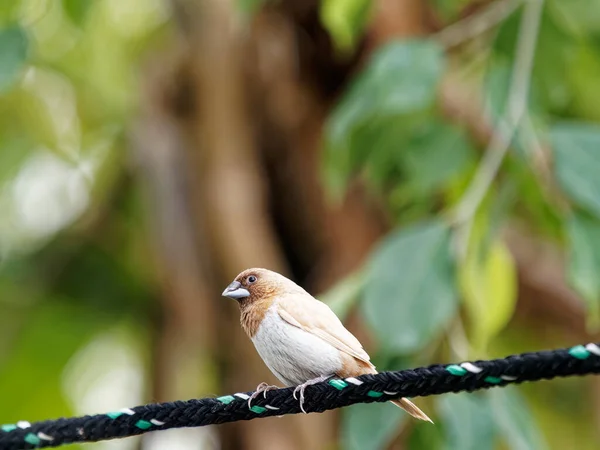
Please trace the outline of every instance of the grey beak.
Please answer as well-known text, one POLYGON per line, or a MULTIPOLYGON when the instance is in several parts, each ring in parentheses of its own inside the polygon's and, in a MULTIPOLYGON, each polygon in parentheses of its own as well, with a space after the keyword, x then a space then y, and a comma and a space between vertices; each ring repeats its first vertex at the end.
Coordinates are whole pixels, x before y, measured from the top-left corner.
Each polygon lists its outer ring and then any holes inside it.
POLYGON ((250 292, 246 289, 242 287, 240 283, 236 281, 234 281, 223 291, 222 296, 227 297, 234 299, 238 299, 243 298, 250 296, 250 292))

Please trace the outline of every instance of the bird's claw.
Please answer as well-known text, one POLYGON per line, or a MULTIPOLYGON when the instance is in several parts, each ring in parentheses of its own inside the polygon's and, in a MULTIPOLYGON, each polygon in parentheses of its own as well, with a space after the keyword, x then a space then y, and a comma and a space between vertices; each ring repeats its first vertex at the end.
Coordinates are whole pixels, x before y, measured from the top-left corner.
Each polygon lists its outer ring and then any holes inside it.
POLYGON ((306 388, 309 384, 305 383, 301 385, 300 385, 295 388, 293 392, 293 396, 295 400, 299 400, 296 396, 296 395, 299 390, 300 394, 300 408, 302 412, 306 414, 307 413, 304 408, 303 406, 304 400, 304 392, 306 388))
POLYGON ((303 406, 305 397, 304 396, 304 392, 307 387, 321 382, 327 380, 334 375, 325 375, 307 381, 304 383, 299 385, 294 389, 293 394, 293 399, 298 400, 296 395, 299 391, 299 396, 300 408, 303 413, 307 414, 307 412, 303 406))
POLYGON ((251 402, 262 393, 264 398, 266 398, 266 392, 272 390, 279 389, 279 387, 278 386, 270 385, 264 382, 261 382, 257 387, 254 393, 249 397, 248 402, 248 407, 251 408, 251 402))

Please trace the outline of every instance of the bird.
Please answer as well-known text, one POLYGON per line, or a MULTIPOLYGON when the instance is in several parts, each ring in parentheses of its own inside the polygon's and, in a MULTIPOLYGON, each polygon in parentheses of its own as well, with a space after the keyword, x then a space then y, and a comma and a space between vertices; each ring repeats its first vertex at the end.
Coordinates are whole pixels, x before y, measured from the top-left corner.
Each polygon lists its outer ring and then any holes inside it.
MULTIPOLYGON (((250 268, 239 273, 221 295, 236 300, 239 304, 241 326, 253 343, 258 354, 277 379, 287 387, 296 386, 292 396, 300 402, 300 407, 304 414, 304 392, 307 387, 334 377, 345 378, 378 372, 357 338, 347 330, 329 306, 315 298, 295 282, 276 272, 262 268, 250 268)), ((417 419, 434 422, 407 398, 390 401, 417 419)), ((262 382, 248 400, 248 406, 260 393, 279 388, 262 382)))

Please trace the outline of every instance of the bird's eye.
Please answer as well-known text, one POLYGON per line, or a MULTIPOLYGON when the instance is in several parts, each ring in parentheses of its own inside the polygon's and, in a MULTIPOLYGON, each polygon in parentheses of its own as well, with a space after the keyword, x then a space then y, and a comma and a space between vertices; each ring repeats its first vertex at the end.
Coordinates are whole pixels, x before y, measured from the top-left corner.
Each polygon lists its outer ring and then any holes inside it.
POLYGON ((253 275, 252 275, 247 278, 248 283, 251 284, 255 283, 257 281, 257 277, 253 275))

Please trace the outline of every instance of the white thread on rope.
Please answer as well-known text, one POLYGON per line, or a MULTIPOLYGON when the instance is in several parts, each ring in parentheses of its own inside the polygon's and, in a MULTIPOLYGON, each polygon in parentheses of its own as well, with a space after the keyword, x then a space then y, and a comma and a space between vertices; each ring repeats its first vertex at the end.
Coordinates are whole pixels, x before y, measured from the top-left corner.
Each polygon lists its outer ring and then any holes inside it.
POLYGON ((244 400, 247 400, 251 397, 246 394, 242 393, 237 393, 233 395, 237 397, 238 397, 244 400))
POLYGON ((590 351, 589 352, 598 356, 600 356, 600 347, 593 343, 592 343, 585 345, 586 350, 590 351))
POLYGON ((38 432, 37 434, 38 438, 42 439, 43 440, 50 441, 54 440, 54 438, 42 432, 38 432))
POLYGON ((472 373, 478 374, 479 373, 483 371, 484 370, 480 368, 469 362, 464 362, 466 363, 462 363, 461 366, 462 367, 472 373))

